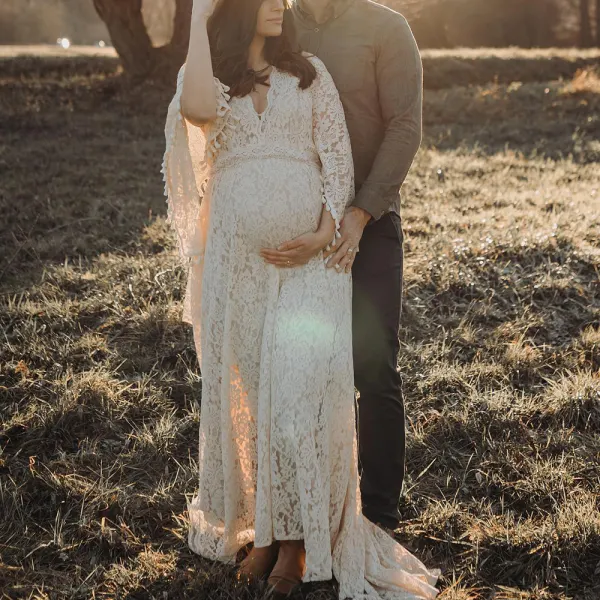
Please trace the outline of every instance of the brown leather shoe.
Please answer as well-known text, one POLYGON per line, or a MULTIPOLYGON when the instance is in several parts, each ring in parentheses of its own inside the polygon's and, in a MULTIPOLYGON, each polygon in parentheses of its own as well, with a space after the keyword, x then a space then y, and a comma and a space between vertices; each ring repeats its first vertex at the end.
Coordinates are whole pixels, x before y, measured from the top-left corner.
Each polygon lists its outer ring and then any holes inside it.
POLYGON ((268 586, 264 598, 270 600, 282 600, 291 597, 300 587, 302 583, 302 577, 306 569, 305 560, 306 555, 303 540, 291 540, 280 542, 280 546, 277 561, 268 579, 268 586))
POLYGON ((238 568, 237 575, 239 580, 244 581, 255 581, 260 582, 267 578, 274 566, 278 557, 279 545, 279 541, 274 541, 270 546, 264 547, 253 547, 246 557, 242 560, 238 568))
POLYGON ((379 522, 374 523, 380 528, 386 532, 391 538, 395 540, 396 538, 395 530, 392 528, 387 527, 379 522))

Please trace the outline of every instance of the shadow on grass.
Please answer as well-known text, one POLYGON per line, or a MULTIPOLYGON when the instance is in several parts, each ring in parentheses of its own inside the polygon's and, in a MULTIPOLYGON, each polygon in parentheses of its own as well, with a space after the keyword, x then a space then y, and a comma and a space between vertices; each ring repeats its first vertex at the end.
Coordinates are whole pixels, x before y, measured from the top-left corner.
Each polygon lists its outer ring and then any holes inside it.
POLYGON ((492 155, 510 148, 526 156, 550 158, 560 160, 570 156, 576 164, 591 164, 600 161, 600 148, 597 142, 600 137, 600 119, 588 117, 590 108, 595 112, 600 111, 600 71, 592 69, 564 82, 546 81, 539 83, 488 84, 481 87, 458 87, 427 93, 424 99, 424 122, 425 134, 424 145, 443 151, 455 151, 457 147, 482 155, 492 155))
MULTIPOLYGON (((467 322, 481 334, 480 341, 502 324, 526 317, 527 338, 537 344, 560 350, 581 336, 585 327, 595 324, 600 304, 597 294, 597 262, 591 257, 581 253, 568 241, 558 237, 516 245, 493 242, 483 248, 461 242, 454 247, 454 256, 435 258, 425 265, 426 276, 408 288, 402 318, 404 337, 418 341, 426 340, 434 330, 443 327, 449 331, 467 322)), ((456 359, 466 361, 473 360, 473 343, 457 344, 456 359)))
POLYGON ((3 90, 3 109, 0 121, 4 145, 12 151, 2 155, 4 172, 0 185, 0 209, 4 217, 0 232, 1 263, 0 280, 5 279, 9 288, 18 289, 38 281, 45 267, 53 263, 91 259, 103 253, 132 252, 144 229, 153 222, 154 216, 167 213, 160 170, 164 148, 164 121, 171 92, 156 88, 123 90, 104 97, 102 83, 60 78, 41 81, 37 86, 25 80, 3 90))

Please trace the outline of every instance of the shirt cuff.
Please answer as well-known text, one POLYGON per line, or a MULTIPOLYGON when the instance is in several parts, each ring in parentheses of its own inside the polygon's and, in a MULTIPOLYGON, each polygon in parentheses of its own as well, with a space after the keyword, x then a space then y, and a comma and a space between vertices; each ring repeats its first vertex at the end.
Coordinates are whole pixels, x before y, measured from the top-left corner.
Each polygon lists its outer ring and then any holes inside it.
POLYGON ((371 215, 372 219, 370 222, 377 221, 386 211, 389 207, 390 203, 384 199, 383 194, 378 193, 377 190, 371 189, 367 186, 363 186, 359 191, 351 205, 363 209, 371 215))

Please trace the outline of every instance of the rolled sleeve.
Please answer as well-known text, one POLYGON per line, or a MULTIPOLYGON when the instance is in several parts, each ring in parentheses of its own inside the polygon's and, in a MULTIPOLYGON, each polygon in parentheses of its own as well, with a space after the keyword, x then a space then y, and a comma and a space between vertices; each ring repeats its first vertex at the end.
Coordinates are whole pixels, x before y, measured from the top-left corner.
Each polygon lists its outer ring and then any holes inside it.
POLYGON ((365 210, 376 220, 384 214, 397 197, 421 143, 422 137, 423 72, 420 54, 414 37, 406 20, 399 15, 380 46, 376 64, 376 74, 381 112, 385 130, 384 137, 367 178, 359 190, 352 204, 365 210))

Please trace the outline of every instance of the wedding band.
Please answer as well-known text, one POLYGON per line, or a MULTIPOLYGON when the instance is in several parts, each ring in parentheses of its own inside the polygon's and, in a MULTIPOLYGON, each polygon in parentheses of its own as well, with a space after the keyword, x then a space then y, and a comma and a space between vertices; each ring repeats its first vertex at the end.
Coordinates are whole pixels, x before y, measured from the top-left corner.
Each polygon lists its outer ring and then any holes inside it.
POLYGON ((354 252, 354 248, 349 248, 347 252, 348 254, 352 254, 354 252))

